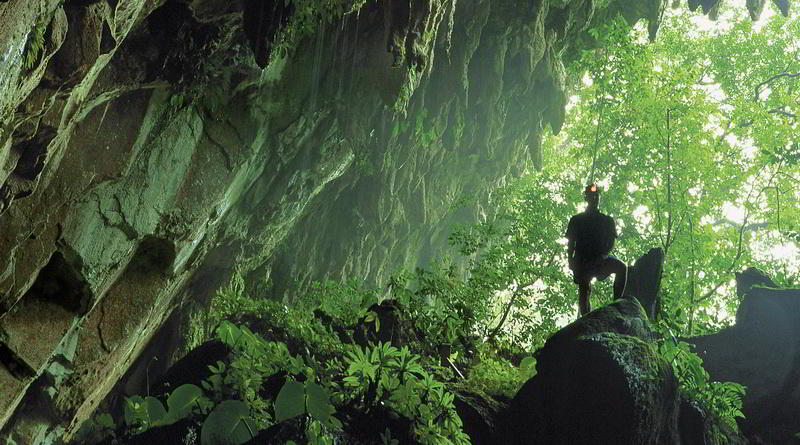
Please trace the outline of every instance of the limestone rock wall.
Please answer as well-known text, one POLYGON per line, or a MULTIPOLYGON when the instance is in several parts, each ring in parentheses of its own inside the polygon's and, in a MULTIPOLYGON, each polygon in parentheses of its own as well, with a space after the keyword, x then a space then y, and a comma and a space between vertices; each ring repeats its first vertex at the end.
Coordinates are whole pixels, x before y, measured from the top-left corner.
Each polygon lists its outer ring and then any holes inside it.
MULTIPOLYGON (((3 434, 21 443, 41 443, 50 437, 69 436, 83 419, 93 412, 177 306, 225 282, 245 244, 260 247, 256 253, 266 259, 314 197, 353 162, 353 150, 328 135, 337 130, 328 110, 305 114, 303 105, 308 89, 312 54, 299 49, 293 60, 281 60, 263 71, 256 67, 241 28, 241 6, 219 1, 212 16, 195 16, 196 10, 183 2, 144 1, 117 2, 66 2, 14 2, 1 6, 4 54, 1 141, 3 157, 0 226, 0 251, 6 260, 0 269, 0 422, 3 434), (43 24, 44 47, 30 57, 32 37, 31 23, 43 24)), ((178 338, 164 351, 175 351, 178 338)))
MULTIPOLYGON (((420 83, 406 104, 403 88, 392 105, 408 111, 398 116, 389 109, 374 108, 351 119, 351 142, 355 142, 356 158, 354 166, 324 190, 268 264, 254 275, 271 277, 275 294, 301 292, 312 279, 340 279, 352 277, 376 284, 400 267, 412 268, 425 263, 444 246, 450 229, 457 223, 473 222, 481 212, 490 213, 491 209, 481 208, 494 189, 526 169, 538 168, 541 163, 540 143, 543 129, 549 125, 556 133, 562 126, 567 99, 564 60, 575 55, 578 45, 592 45, 585 30, 593 23, 603 22, 621 12, 632 22, 648 17, 656 27, 663 2, 614 3, 605 9, 597 9, 594 1, 461 0, 449 6, 426 66, 413 66, 425 76, 410 75, 413 83, 420 83)), ((362 110, 366 91, 357 88, 347 94, 356 100, 350 110, 362 110)))

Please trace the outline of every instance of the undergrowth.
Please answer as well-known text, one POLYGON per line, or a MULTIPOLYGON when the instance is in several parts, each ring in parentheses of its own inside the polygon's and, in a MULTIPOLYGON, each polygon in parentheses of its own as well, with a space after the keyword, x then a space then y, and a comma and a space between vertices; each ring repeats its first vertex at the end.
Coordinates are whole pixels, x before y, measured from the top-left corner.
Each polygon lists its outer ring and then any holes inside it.
POLYGON ((190 339, 197 345, 216 338, 232 348, 230 359, 208 366, 212 374, 201 382, 182 384, 167 394, 126 398, 124 419, 113 419, 107 414, 99 414, 83 426, 82 439, 91 442, 127 438, 151 429, 188 421, 195 428, 200 444, 241 444, 266 431, 295 431, 297 443, 329 444, 353 441, 406 444, 465 445, 470 443, 455 407, 457 392, 465 390, 510 397, 533 372, 532 358, 521 367, 514 367, 509 361, 456 335, 456 326, 424 333, 420 331, 452 317, 443 306, 429 312, 423 311, 425 296, 431 291, 429 281, 416 282, 408 276, 394 280, 392 307, 381 303, 375 290, 364 290, 353 284, 320 283, 296 305, 288 306, 273 300, 247 297, 242 277, 237 274, 212 300, 209 310, 192 318, 190 339), (445 344, 448 354, 437 353, 445 344), (223 431, 232 431, 223 440, 223 431))
MULTIPOLYGON (((232 352, 228 359, 209 366, 210 376, 199 382, 186 383, 165 394, 126 398, 124 419, 116 419, 100 413, 83 426, 83 440, 91 441, 126 437, 179 422, 189 422, 201 445, 242 444, 261 434, 271 437, 291 437, 295 443, 330 444, 346 442, 448 445, 470 443, 455 407, 459 393, 466 391, 503 400, 514 396, 523 383, 535 375, 535 358, 506 353, 511 349, 463 333, 480 325, 475 308, 468 311, 464 302, 446 296, 458 286, 446 267, 434 272, 418 272, 395 277, 383 302, 377 289, 364 289, 353 283, 319 283, 295 305, 247 296, 243 279, 237 274, 213 299, 208 310, 192 318, 190 336, 197 345, 215 339, 228 345, 232 352)), ((744 388, 732 382, 710 382, 700 358, 683 342, 661 341, 658 353, 672 365, 683 393, 722 419, 730 430, 737 430, 736 419, 742 417, 741 406, 744 388)), ((712 423, 710 429, 715 444, 725 444, 726 433, 712 423)))

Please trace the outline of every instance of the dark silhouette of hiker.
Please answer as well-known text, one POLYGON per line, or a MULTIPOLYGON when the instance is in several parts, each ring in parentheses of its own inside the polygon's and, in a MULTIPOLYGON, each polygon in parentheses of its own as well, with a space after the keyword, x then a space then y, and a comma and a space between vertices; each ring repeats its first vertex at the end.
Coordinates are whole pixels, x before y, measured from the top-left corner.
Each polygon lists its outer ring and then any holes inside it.
POLYGON ((579 287, 579 316, 583 316, 590 311, 589 297, 591 293, 591 280, 596 277, 599 281, 605 280, 611 273, 615 274, 614 289, 614 299, 620 298, 624 292, 627 276, 627 267, 621 260, 609 255, 614 245, 617 234, 614 220, 598 210, 600 192, 596 184, 590 184, 584 191, 584 196, 587 206, 585 211, 574 216, 570 219, 567 229, 566 236, 568 240, 568 257, 569 267, 573 271, 574 281, 579 287))

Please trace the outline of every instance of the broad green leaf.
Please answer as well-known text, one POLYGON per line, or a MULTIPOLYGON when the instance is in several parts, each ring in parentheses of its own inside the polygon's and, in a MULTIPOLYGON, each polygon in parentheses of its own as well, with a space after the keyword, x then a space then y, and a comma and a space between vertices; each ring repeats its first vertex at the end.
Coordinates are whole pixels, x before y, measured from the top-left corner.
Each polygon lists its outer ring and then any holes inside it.
POLYGON ((236 400, 226 400, 217 405, 204 422, 201 428, 201 445, 239 445, 250 440, 255 434, 255 421, 249 417, 249 409, 244 402, 236 400))
POLYGON ((315 419, 321 422, 325 423, 330 416, 333 407, 330 402, 328 390, 315 383, 306 383, 306 404, 308 413, 315 419))
POLYGON ((175 389, 170 395, 167 400, 167 406, 168 410, 165 422, 164 424, 174 423, 189 414, 193 408, 198 402, 203 395, 203 391, 195 385, 191 384, 184 384, 175 389))
POLYGON ((306 411, 305 406, 305 389, 303 384, 292 380, 287 380, 281 389, 275 401, 275 413, 276 421, 279 422, 301 415, 306 411))
POLYGON ((224 372, 226 368, 226 366, 224 362, 218 360, 215 365, 208 365, 208 369, 213 373, 216 374, 220 374, 224 372))
POLYGON ((153 397, 149 396, 144 399, 144 404, 147 415, 147 421, 152 424, 152 423, 157 422, 165 417, 167 413, 162 403, 157 399, 153 397))
POLYGON ((125 399, 124 412, 124 417, 125 423, 129 426, 134 426, 139 424, 143 420, 145 399, 140 396, 136 395, 135 396, 129 397, 125 399))
POLYGON ((240 329, 232 323, 226 320, 223 320, 217 329, 217 333, 221 341, 230 346, 234 346, 238 340, 241 335, 240 329))

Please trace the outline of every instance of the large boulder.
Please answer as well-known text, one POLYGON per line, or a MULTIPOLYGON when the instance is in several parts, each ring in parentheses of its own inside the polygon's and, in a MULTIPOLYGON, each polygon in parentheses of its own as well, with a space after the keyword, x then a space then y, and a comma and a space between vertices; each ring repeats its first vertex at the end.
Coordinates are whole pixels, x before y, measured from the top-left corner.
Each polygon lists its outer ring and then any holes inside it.
POLYGON ((539 375, 525 384, 511 405, 534 419, 533 424, 520 420, 515 426, 529 425, 525 434, 516 434, 516 443, 530 443, 530 438, 535 437, 548 444, 673 444, 677 442, 678 389, 676 380, 669 365, 659 357, 652 346, 638 338, 612 333, 603 333, 579 338, 560 351, 560 360, 547 364, 539 375))
POLYGON ((660 358, 655 349, 647 340, 650 335, 644 311, 636 299, 623 299, 592 312, 551 337, 538 353, 537 375, 526 383, 512 401, 498 440, 515 444, 539 443, 556 444, 679 444, 677 424, 679 402, 677 381, 670 365, 660 358))
POLYGON ((664 258, 665 254, 662 248, 651 248, 648 253, 637 259, 635 263, 628 270, 627 282, 625 287, 624 296, 635 297, 641 304, 648 317, 655 318, 660 308, 660 289, 664 258))
POLYGON ((742 299, 737 313, 736 324, 715 334, 686 339, 695 346, 695 352, 703 358, 705 367, 713 381, 733 381, 746 386, 747 390, 743 403, 743 408, 746 418, 740 422, 742 430, 748 435, 773 443, 800 443, 794 436, 800 429, 800 419, 797 415, 800 410, 800 289, 779 289, 761 272, 753 268, 737 275, 737 290, 742 299))
POLYGON ((525 383, 496 423, 494 444, 608 444, 623 445, 660 444, 707 445, 725 443, 731 445, 748 443, 703 405, 680 391, 672 366, 659 355, 654 342, 657 335, 652 330, 645 311, 637 298, 624 298, 593 311, 554 334, 537 353, 537 374, 525 383))

